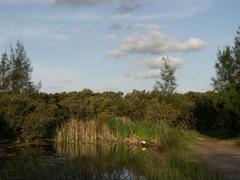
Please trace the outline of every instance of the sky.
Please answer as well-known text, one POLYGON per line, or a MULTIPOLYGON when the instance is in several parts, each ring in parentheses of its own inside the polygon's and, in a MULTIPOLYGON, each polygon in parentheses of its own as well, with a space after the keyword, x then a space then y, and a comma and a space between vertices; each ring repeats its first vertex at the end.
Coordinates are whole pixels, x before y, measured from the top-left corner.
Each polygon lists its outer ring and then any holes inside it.
POLYGON ((32 79, 36 82, 41 81, 42 87, 41 91, 50 93, 67 91, 79 91, 85 88, 89 88, 96 92, 109 91, 115 91, 130 92, 134 89, 152 91, 155 81, 159 79, 161 66, 164 59, 168 58, 169 62, 177 68, 176 77, 178 86, 176 91, 181 93, 192 91, 204 92, 212 89, 211 84, 211 79, 215 74, 214 65, 216 61, 217 50, 233 44, 233 39, 240 24, 239 20, 240 14, 240 0, 0 0, 0 52, 8 50, 10 45, 14 45, 18 39, 22 41, 24 45, 33 67, 32 79))

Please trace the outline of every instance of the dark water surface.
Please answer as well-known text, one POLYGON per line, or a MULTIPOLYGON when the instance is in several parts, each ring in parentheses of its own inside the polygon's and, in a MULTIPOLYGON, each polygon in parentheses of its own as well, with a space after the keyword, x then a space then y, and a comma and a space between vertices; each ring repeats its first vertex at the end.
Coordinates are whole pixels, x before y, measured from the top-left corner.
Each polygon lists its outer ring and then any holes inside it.
POLYGON ((131 147, 122 145, 100 144, 60 144, 53 141, 23 144, 18 144, 0 145, 0 180, 60 180, 64 179, 75 180, 136 180, 154 179, 167 180, 214 180, 219 178, 197 162, 182 148, 164 149, 145 149, 135 146, 131 147))
POLYGON ((0 179, 75 179, 100 179, 104 180, 111 179, 127 179, 147 179, 143 171, 144 165, 145 157, 148 152, 138 147, 127 147, 123 145, 105 145, 83 144, 79 145, 69 144, 58 144, 50 141, 48 142, 41 142, 28 144, 6 145, 0 145, 0 179))

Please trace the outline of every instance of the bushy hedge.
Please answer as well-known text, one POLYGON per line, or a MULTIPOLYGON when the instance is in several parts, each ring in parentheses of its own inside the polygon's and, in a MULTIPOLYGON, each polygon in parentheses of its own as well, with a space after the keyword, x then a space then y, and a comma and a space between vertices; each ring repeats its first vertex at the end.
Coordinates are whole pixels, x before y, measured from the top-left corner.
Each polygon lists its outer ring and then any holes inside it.
POLYGON ((11 93, 0 93, 0 139, 21 139, 51 138, 55 132, 56 128, 71 119, 88 120, 98 120, 110 117, 115 117, 126 118, 135 121, 143 121, 159 123, 165 126, 182 126, 186 128, 193 129, 201 131, 230 130, 235 132, 239 132, 240 108, 240 103, 238 93, 232 91, 217 93, 213 92, 199 93, 190 92, 185 94, 176 94, 165 96, 152 92, 136 91, 125 95, 120 92, 116 93, 112 92, 95 93, 86 89, 80 92, 65 93, 49 94, 41 93, 29 95, 19 95, 11 93))
POLYGON ((1 130, 0 132, 2 139, 26 139, 45 138, 49 138, 52 136, 57 125, 62 123, 68 119, 68 110, 54 101, 48 101, 40 96, 36 95, 35 97, 33 96, 17 95, 15 94, 5 93, 0 95, 0 111, 1 117, 0 122, 1 126, 1 130))

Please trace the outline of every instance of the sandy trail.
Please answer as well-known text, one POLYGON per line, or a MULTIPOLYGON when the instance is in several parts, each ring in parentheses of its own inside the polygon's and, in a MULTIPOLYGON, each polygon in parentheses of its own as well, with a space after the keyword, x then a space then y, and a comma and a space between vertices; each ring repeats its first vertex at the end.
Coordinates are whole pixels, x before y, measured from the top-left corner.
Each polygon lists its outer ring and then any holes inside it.
POLYGON ((201 141, 198 145, 197 150, 200 154, 200 160, 210 168, 217 172, 220 176, 222 178, 228 180, 240 180, 240 148, 236 147, 232 143, 228 143, 225 141, 216 140, 212 139, 208 139, 208 140, 201 141))

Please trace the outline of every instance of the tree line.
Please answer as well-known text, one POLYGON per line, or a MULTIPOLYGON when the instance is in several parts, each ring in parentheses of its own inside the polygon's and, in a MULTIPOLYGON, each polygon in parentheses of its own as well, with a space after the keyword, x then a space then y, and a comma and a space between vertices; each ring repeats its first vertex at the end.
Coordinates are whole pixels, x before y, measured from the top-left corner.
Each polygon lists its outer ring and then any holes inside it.
POLYGON ((33 69, 30 62, 29 58, 28 58, 24 47, 22 42, 21 41, 17 41, 16 46, 14 49, 11 45, 8 53, 5 51, 2 55, 0 65, 0 92, 11 92, 20 94, 21 93, 28 93, 38 91, 40 88, 40 83, 36 85, 31 81, 31 74, 33 69))
POLYGON ((216 74, 212 79, 212 83, 214 90, 203 93, 191 92, 180 94, 175 92, 176 86, 176 82, 175 73, 177 69, 166 61, 161 68, 161 76, 160 81, 156 81, 153 91, 142 91, 134 90, 130 93, 124 94, 121 92, 111 92, 95 93, 88 89, 77 92, 48 94, 37 91, 37 86, 32 83, 31 78, 32 69, 22 43, 18 41, 15 49, 10 48, 10 56, 5 53, 2 56, 0 71, 1 92, 0 95, 0 139, 25 139, 48 138, 53 137, 57 127, 67 122, 71 119, 76 119, 80 121, 96 120, 100 123, 109 118, 121 118, 128 119, 132 121, 146 121, 161 124, 163 128, 167 126, 173 127, 178 126, 189 129, 197 130, 201 132, 212 131, 229 131, 235 134, 240 134, 240 31, 240 27, 234 40, 234 47, 227 46, 222 50, 218 50, 217 57, 217 61, 215 66, 216 74))

